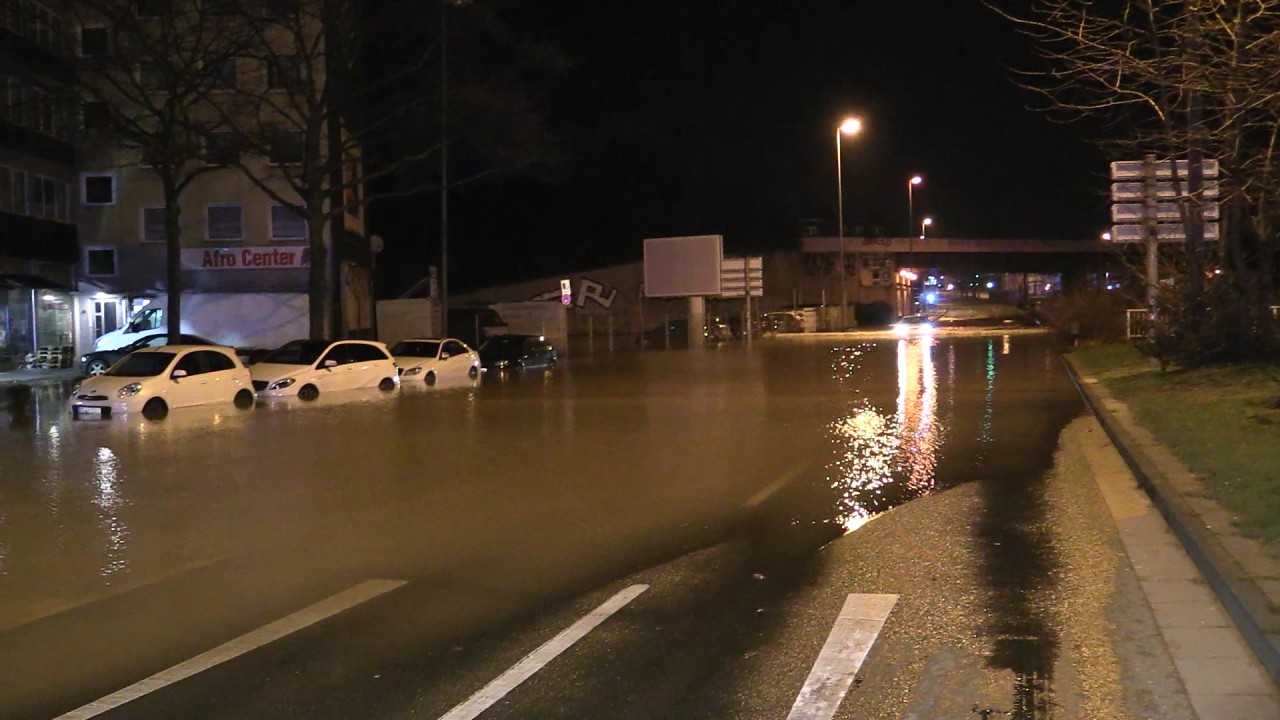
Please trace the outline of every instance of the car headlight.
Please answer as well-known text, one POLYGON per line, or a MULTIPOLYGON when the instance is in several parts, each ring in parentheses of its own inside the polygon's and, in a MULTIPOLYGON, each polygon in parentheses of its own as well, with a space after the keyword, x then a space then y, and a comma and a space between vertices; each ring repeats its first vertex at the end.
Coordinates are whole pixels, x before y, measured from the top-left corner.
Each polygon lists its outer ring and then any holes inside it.
POLYGON ((142 385, 139 383, 133 383, 120 388, 116 397, 123 398, 135 396, 142 391, 142 385))
POLYGON ((510 365, 510 361, 504 359, 502 360, 498 360, 494 363, 495 367, 501 369, 506 368, 510 365))
POLYGON ((268 390, 277 390, 284 389, 295 383, 295 378, 285 378, 271 383, 268 387, 268 390))
POLYGON ((88 361, 88 355, 81 355, 80 357, 80 361, 82 364, 88 361))
POLYGON ((70 392, 73 396, 79 392, 81 388, 81 383, 76 381, 73 385, 70 392))
POLYGON ((404 370, 403 375, 410 376, 417 375, 421 373, 423 368, 420 366, 404 370))

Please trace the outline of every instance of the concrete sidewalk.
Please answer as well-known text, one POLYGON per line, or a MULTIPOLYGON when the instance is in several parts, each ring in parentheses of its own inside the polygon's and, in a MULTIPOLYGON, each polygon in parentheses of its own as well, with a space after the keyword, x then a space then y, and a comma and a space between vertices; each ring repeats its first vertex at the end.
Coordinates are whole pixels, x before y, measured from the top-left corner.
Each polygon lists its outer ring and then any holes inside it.
POLYGON ((74 381, 84 375, 82 369, 78 367, 61 369, 23 369, 0 372, 0 385, 20 383, 31 385, 50 383, 65 383, 74 381))
POLYGON ((1146 493, 1194 566, 1180 570, 1176 558, 1142 542, 1128 549, 1140 577, 1149 570, 1148 598, 1159 618, 1163 611, 1166 621, 1160 625, 1201 717, 1280 717, 1280 558, 1266 552, 1259 542, 1236 533, 1230 513, 1206 495, 1200 480, 1166 447, 1162 445, 1134 417, 1127 406, 1110 395, 1104 387, 1069 355, 1063 357, 1081 393, 1128 469, 1146 493), (1255 709, 1267 708, 1268 715, 1238 714, 1218 703, 1225 697, 1221 688, 1237 686, 1233 705, 1250 694, 1238 690, 1239 680, 1249 673, 1231 669, 1225 657, 1206 657, 1203 645, 1215 643, 1212 629, 1225 626, 1228 617, 1270 681, 1260 690, 1255 684, 1253 694, 1264 692, 1271 696, 1255 709), (1210 589, 1225 612, 1220 624, 1215 618, 1178 618, 1176 608, 1202 607, 1210 589), (1196 688, 1199 687, 1202 702, 1195 703, 1196 688))

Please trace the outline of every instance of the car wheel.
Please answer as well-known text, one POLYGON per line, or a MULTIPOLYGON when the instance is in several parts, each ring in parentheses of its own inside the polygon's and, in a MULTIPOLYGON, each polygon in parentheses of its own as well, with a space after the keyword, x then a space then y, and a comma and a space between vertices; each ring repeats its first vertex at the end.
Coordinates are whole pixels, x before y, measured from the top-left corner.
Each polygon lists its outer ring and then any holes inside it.
POLYGON ((254 395, 249 389, 242 389, 236 393, 233 401, 236 408, 244 410, 253 407, 254 403, 254 395))
POLYGON ((317 399, 320 393, 317 387, 311 384, 308 384, 299 389, 298 396, 299 398, 305 401, 313 401, 317 399))
POLYGON ((85 370, 88 375, 93 376, 103 375, 109 368, 109 366, 104 360, 96 359, 89 362, 86 366, 85 370))
POLYGON ((437 379, 437 377, 434 371, 428 372, 424 379, 426 385, 431 386, 435 386, 437 379))
POLYGON ((473 365, 468 371, 468 377, 474 381, 479 375, 479 369, 473 365))
POLYGON ((395 381, 391 378, 383 378, 380 382, 378 386, 379 389, 385 392, 391 391, 395 389, 396 385, 395 381))
POLYGON ((144 404, 142 411, 144 418, 151 420, 160 420, 167 416, 169 409, 165 401, 160 398, 152 398, 144 404))

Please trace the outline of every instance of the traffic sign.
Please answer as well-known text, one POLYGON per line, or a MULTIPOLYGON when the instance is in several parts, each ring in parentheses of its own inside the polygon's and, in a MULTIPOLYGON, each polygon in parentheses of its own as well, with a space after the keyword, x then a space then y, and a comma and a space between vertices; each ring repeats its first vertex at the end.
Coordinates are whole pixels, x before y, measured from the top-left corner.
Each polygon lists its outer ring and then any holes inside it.
POLYGON ((572 285, 571 280, 567 279, 560 279, 561 301, 564 306, 570 306, 572 303, 572 285))
POLYGON ((753 257, 749 258, 731 258, 723 259, 721 263, 721 297, 742 297, 749 292, 752 297, 761 297, 763 293, 763 264, 762 257, 753 257))
MULTIPOLYGON (((1112 184, 1111 197, 1114 202, 1120 202, 1132 200, 1141 200, 1145 198, 1145 188, 1143 182, 1118 182, 1112 184)), ((1175 192, 1174 185, 1171 181, 1165 181, 1157 182, 1155 186, 1155 195, 1157 199, 1175 199, 1188 196, 1186 183, 1184 178, 1179 184, 1179 192, 1175 192)), ((1219 185, 1217 180, 1206 180, 1202 189, 1202 199, 1217 199, 1219 195, 1219 185)))
MULTIPOLYGON (((1145 178, 1145 163, 1141 160, 1134 161, 1115 161, 1111 163, 1111 180, 1140 180, 1145 178)), ((1160 179, 1168 179, 1173 177, 1173 164, 1167 159, 1156 161, 1156 177, 1160 179)), ((1201 164, 1203 176, 1205 179, 1218 177, 1219 171, 1218 161, 1214 159, 1204 159, 1201 164)), ((1188 178, 1189 166, 1187 159, 1178 159, 1177 164, 1177 173, 1179 178, 1188 178)))
MULTIPOLYGON (((1139 224, 1121 224, 1112 226, 1111 242, 1120 243, 1128 243, 1145 242, 1147 238, 1143 226, 1139 224)), ((1184 228, 1181 223, 1161 223, 1156 226, 1158 242, 1184 242, 1186 238, 1184 228)), ((1204 222, 1204 239, 1209 241, 1218 240, 1219 226, 1217 222, 1204 222)))
MULTIPOLYGON (((1145 205, 1139 203, 1119 203, 1112 205, 1112 223, 1141 223, 1147 218, 1145 205)), ((1182 216, 1178 203, 1161 202, 1156 204, 1155 214, 1156 220, 1173 221, 1182 221, 1182 216)), ((1207 203, 1202 205, 1202 215, 1205 220, 1219 220, 1219 207, 1217 203, 1207 203)))

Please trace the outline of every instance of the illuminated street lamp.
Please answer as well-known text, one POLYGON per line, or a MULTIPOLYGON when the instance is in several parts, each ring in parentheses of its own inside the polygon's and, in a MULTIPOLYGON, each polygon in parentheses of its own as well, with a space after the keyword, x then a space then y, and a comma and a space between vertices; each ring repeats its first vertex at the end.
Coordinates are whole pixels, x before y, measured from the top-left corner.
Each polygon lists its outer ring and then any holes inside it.
POLYGON ((933 218, 927 216, 922 219, 921 224, 921 231, 920 238, 921 240, 925 239, 926 235, 926 229, 933 224, 933 218))
POLYGON ((909 213, 908 234, 914 225, 913 198, 913 193, 914 187, 920 185, 923 181, 923 177, 919 175, 913 175, 907 182, 908 197, 909 213))
POLYGON ((842 160, 842 136, 847 135, 852 136, 858 134, 862 128, 862 123, 860 119, 855 117, 847 117, 837 129, 835 138, 836 142, 838 201, 839 274, 841 292, 840 321, 842 331, 847 327, 846 320, 847 294, 845 272, 845 253, 843 207, 842 160))

